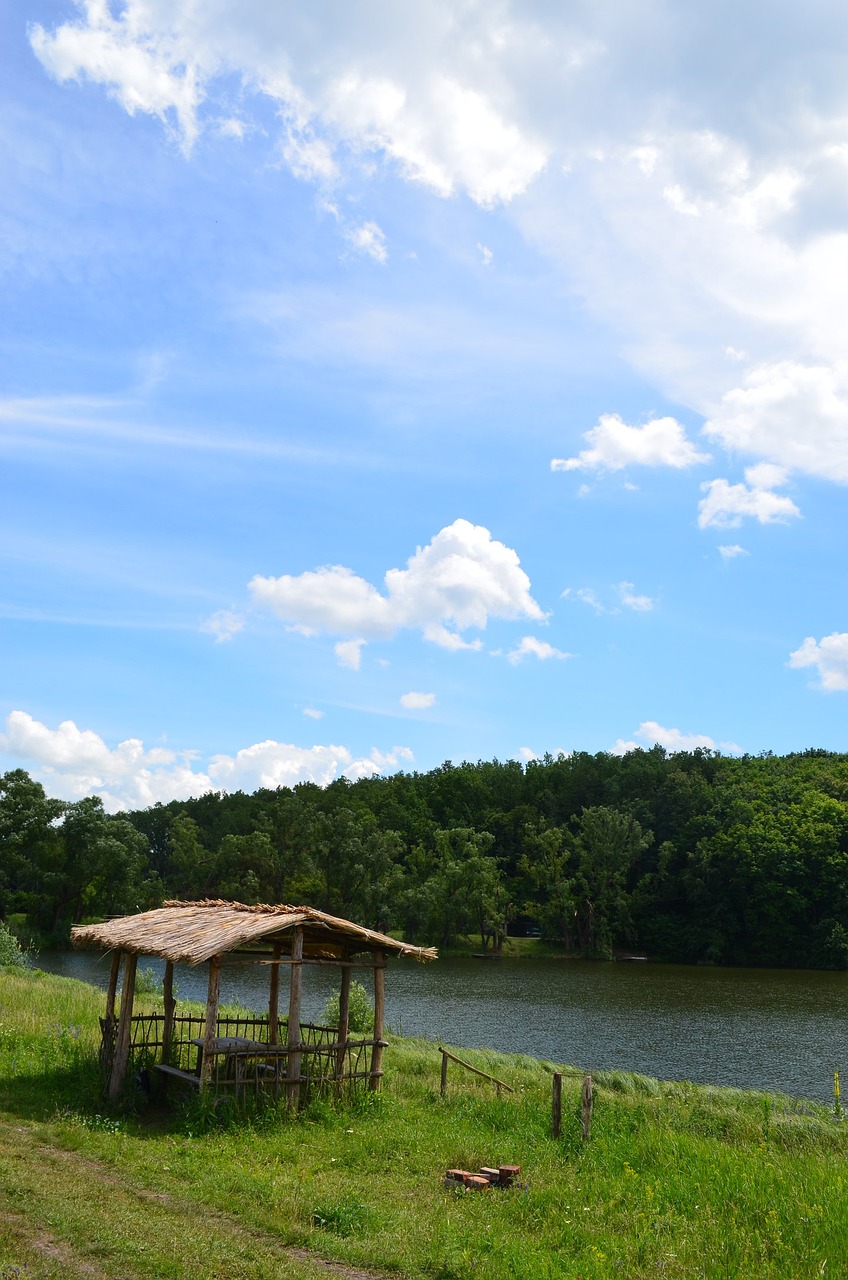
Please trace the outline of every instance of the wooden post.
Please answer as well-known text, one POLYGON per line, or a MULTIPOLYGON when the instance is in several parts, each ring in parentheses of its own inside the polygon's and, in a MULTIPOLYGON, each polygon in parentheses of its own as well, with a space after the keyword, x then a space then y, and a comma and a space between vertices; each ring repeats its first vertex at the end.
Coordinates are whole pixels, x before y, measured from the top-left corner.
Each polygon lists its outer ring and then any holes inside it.
POLYGON ((372 1056, 370 1078, 369 1082, 371 1090, 379 1090, 381 1084, 384 1022, 384 993, 385 957, 383 951, 376 951, 374 955, 374 1020, 372 1056))
POLYGON ((137 958, 135 954, 127 953, 124 957, 124 971, 121 1002, 115 1050, 108 1090, 108 1098, 114 1101, 122 1095, 129 1054, 133 1005, 137 958))
POLYGON ((582 1127, 581 1136, 583 1141, 589 1140, 591 1134, 591 1128, 593 1105, 593 1094, 592 1079, 591 1075, 586 1075, 583 1080, 582 1095, 582 1127))
POLYGON ((349 1034, 349 1014, 351 979, 351 969, 348 963, 349 957, 349 951, 345 950, 343 957, 344 966, 341 971, 341 980, 339 1002, 339 1020, 337 1040, 338 1044, 336 1060, 336 1076, 339 1081, 343 1079, 347 1045, 349 1034))
POLYGON ((175 1002, 173 991, 173 962, 168 960, 165 965, 163 987, 164 1021, 161 1054, 161 1062, 166 1065, 170 1063, 170 1056, 174 1024, 175 1002))
POLYGON ((303 926, 298 926, 295 930, 292 944, 290 986, 287 1039, 288 1052, 287 1071, 287 1106, 292 1109, 297 1107, 300 1095, 301 1055, 300 1025, 302 984, 303 926))
POLYGON ((214 1061, 213 1047, 217 1031, 217 1019, 220 983, 220 956, 212 956, 209 962, 209 973, 205 1020, 204 1041, 201 1060, 200 1083, 201 1090, 207 1088, 211 1080, 214 1061))
POLYGON ((117 987, 122 956, 121 951, 115 951, 112 958, 106 1005, 106 1021, 109 1026, 115 1023, 115 1006, 117 987))
POLYGON ((269 1000, 269 1016, 268 1039, 269 1045, 278 1045, 279 995, 279 987, 281 944, 275 943, 273 949, 273 962, 271 966, 269 1000))
POLYGON ((444 1050, 440 1049, 442 1056, 440 1087, 440 1093, 443 1098, 446 1094, 447 1090, 448 1068, 448 1063, 449 1059, 444 1050))
POLYGON ((560 1137, 561 1133, 562 1099, 562 1073, 556 1071, 553 1075, 552 1118, 552 1134, 555 1139, 560 1137))

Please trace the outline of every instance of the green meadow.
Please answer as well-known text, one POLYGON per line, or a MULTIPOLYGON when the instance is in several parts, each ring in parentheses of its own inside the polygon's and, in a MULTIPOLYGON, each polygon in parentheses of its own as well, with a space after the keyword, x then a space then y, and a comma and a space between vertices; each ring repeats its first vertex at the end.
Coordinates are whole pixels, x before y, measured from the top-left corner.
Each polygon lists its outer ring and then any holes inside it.
POLYGON ((0 971, 0 1280, 141 1280, 145 1277, 263 1280, 267 1277, 392 1276, 436 1280, 682 1277, 848 1277, 848 1133, 831 1110, 802 1099, 662 1082, 621 1072, 596 1073, 592 1139, 580 1141, 580 1071, 519 1056, 458 1049, 459 1055, 510 1085, 515 1092, 498 1096, 491 1085, 451 1064, 447 1097, 439 1093, 440 1057, 435 1044, 389 1036, 383 1092, 346 1109, 315 1102, 294 1119, 272 1109, 237 1115, 194 1098, 165 1105, 137 1096, 113 1111, 102 1100, 96 1061, 102 994, 81 983, 36 972, 0 971), (475 1193, 443 1186, 445 1170, 520 1163, 520 1186, 475 1193), (562 1137, 551 1137, 550 1111, 553 1069, 564 1070, 562 1137))

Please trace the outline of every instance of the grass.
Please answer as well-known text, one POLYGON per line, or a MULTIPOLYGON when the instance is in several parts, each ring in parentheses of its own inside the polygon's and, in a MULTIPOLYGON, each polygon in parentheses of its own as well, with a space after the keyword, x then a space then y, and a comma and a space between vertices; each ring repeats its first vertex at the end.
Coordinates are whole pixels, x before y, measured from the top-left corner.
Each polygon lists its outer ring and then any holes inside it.
POLYGON ((550 1137, 551 1064, 515 1055, 461 1049, 459 1055, 512 1085, 516 1093, 498 1098, 490 1087, 451 1063, 448 1097, 439 1097, 439 1055, 433 1043, 393 1038, 386 1052, 384 1092, 347 1111, 316 1102, 295 1120, 270 1111, 236 1119, 195 1101, 179 1111, 137 1105, 110 1112, 101 1099, 95 1059, 102 995, 79 982, 40 974, 0 973, 0 1280, 39 1280, 43 1277, 136 1280, 145 1277, 303 1278, 329 1274, 321 1259, 383 1275, 426 1280, 561 1280, 744 1277, 848 1277, 848 1133, 822 1106, 804 1100, 662 1082, 622 1072, 596 1073, 592 1140, 579 1141, 579 1072, 565 1070, 562 1139, 550 1137), (482 1164, 519 1163, 523 1170, 521 1188, 481 1193, 445 1189, 441 1179, 449 1166, 475 1169, 482 1164))

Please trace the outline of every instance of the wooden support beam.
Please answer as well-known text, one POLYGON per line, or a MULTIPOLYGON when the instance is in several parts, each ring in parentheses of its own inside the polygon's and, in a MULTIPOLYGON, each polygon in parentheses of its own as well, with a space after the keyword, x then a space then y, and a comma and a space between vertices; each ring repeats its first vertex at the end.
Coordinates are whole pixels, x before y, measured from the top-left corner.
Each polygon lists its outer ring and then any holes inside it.
POLYGON ((384 1023, 385 957, 382 951, 374 952, 374 1041, 372 1051, 370 1088, 375 1091, 380 1088, 382 1072, 382 1057, 384 1044, 383 1037, 384 1023))
POLYGON ((135 954, 127 953, 124 957, 124 971, 120 1011, 114 1056, 108 1089, 108 1098, 113 1101, 119 1098, 123 1091, 129 1054, 131 1027, 137 959, 135 954))
POLYGON ((209 962, 209 975, 205 1018, 204 1041, 202 1051, 200 1077, 200 1089, 206 1089, 211 1081, 214 1060, 213 1045, 217 1032, 217 1019, 220 983, 220 956, 213 956, 209 962))
POLYGON ((446 1082, 446 1074, 445 1061, 449 1059, 454 1062, 475 1074, 495 1084, 499 1092, 503 1089, 510 1093, 514 1092, 513 1088, 504 1082, 489 1074, 475 1067, 439 1046, 439 1051, 443 1058, 443 1077, 446 1082))
POLYGON ((279 963, 281 951, 281 944, 277 943, 273 949, 273 960, 270 971, 269 1008, 268 1043, 275 1046, 278 1042, 279 998, 279 984, 280 972, 279 963))
POLYGON ((163 1026, 162 1039, 161 1064, 169 1064, 173 1033, 175 1008, 176 1003, 173 991, 173 962, 169 960, 165 965, 163 985, 164 1022, 163 1026))
POLYGON ((300 1084, 301 1064, 300 1023, 302 984, 303 930, 302 925, 295 928, 292 944, 290 986, 287 1035, 288 1054, 286 1092, 288 1108, 297 1109, 300 1097, 300 1084))
POLYGON ((343 1079, 349 1032, 349 1017, 351 978, 351 968, 347 966, 342 968, 339 1003, 339 1020, 337 1040, 338 1048, 336 1059, 336 1075, 339 1080, 343 1079))

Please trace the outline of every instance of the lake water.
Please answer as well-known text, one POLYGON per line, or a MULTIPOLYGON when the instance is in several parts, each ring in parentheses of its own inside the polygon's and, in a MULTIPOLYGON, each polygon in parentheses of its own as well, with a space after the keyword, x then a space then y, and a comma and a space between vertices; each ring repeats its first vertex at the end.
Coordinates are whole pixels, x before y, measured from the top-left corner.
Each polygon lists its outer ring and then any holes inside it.
MULTIPOLYGON (((561 961, 479 960, 444 959, 428 965, 402 960, 391 961, 386 976, 386 1016, 388 1025, 403 1036, 421 1036, 455 1046, 496 1048, 593 1070, 619 1068, 667 1079, 772 1090, 832 1101, 833 1070, 848 1071, 848 974, 813 971, 727 969, 633 963, 601 964, 561 961)), ((106 989, 110 961, 94 952, 41 953, 38 962, 41 968, 91 982, 106 989)), ((263 1012, 267 1001, 267 968, 224 969, 221 997, 263 1012)), ((338 982, 332 969, 304 966, 304 1020, 320 1020, 324 1002, 338 982)), ((205 1000, 206 968, 174 967, 178 998, 205 1000)), ((163 963, 150 957, 138 963, 161 977, 163 963)), ((356 975, 369 987, 370 973, 356 975)), ((284 980, 281 984, 281 1007, 285 1006, 284 980)))

